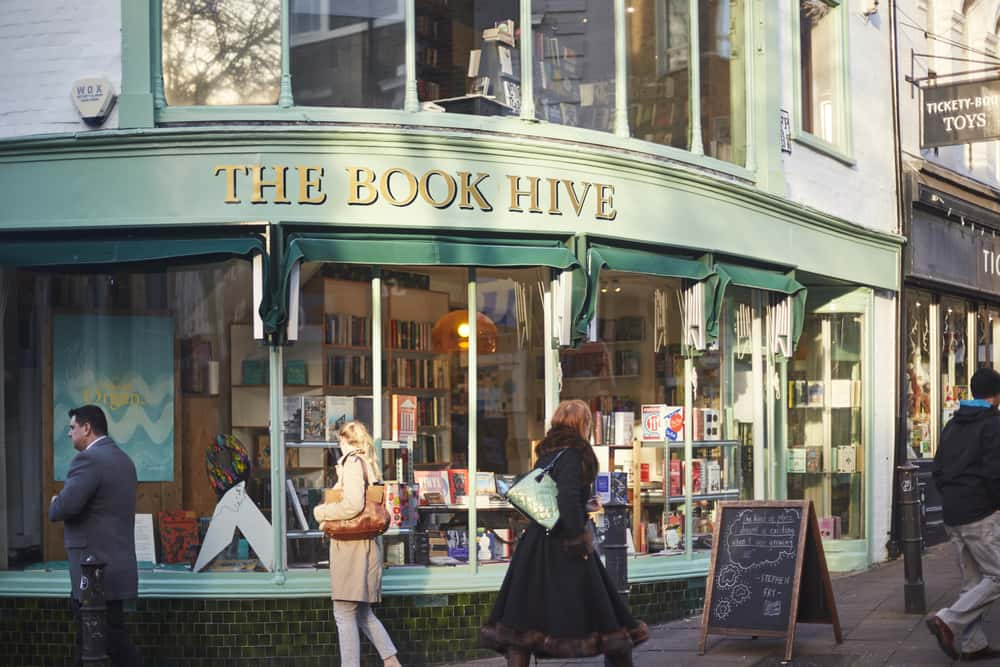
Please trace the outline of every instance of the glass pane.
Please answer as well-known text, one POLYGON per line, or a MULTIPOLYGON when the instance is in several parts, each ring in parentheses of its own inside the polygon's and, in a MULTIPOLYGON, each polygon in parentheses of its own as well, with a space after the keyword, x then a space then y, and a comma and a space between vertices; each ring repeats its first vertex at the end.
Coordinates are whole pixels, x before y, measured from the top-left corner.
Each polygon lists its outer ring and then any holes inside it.
POLYGON ((365 3, 329 3, 323 0, 291 0, 291 77, 293 96, 296 105, 378 108, 402 108, 405 88, 405 29, 403 0, 381 0, 365 3))
POLYGON ((520 110, 519 4, 517 0, 416 0, 416 50, 418 97, 430 110, 481 115, 517 115, 520 110))
POLYGON ((166 103, 175 106, 204 105, 250 105, 273 104, 278 101, 281 72, 281 0, 217 0, 210 2, 187 0, 162 0, 162 65, 166 103))
POLYGON ((684 149, 688 148, 689 120, 689 61, 690 57, 689 16, 689 0, 636 0, 630 3, 627 11, 628 69, 628 110, 631 135, 636 138, 684 149))
MULTIPOLYGON (((76 452, 67 435, 68 409, 95 403, 107 414, 109 436, 133 459, 138 475, 137 512, 150 518, 145 536, 155 551, 141 558, 140 569, 151 570, 154 561, 174 570, 189 570, 221 495, 244 480, 247 494, 266 516, 270 515, 270 451, 267 436, 266 350, 252 340, 250 263, 236 261, 178 268, 150 267, 144 272, 84 273, 0 270, 0 451, 5 460, 7 529, 3 552, 10 570, 67 560, 61 524, 44 525, 50 497, 61 490, 76 452), (206 475, 206 453, 213 462, 206 475), (244 366, 244 359, 265 361, 244 366)), ((252 570, 259 563, 252 547, 239 531, 217 558, 228 561, 231 569, 252 570)))
POLYGON ((725 409, 724 430, 726 439, 739 442, 738 456, 741 471, 741 499, 754 499, 754 402, 760 399, 760 388, 755 387, 753 381, 753 360, 752 329, 754 314, 751 289, 739 287, 731 287, 726 290, 721 327, 725 363, 724 384, 725 390, 724 401, 725 409))
MULTIPOLYGON (((382 392, 386 416, 384 431, 384 450, 385 476, 390 487, 409 485, 409 494, 419 501, 419 509, 396 539, 385 538, 385 557, 388 564, 414 563, 444 565, 468 561, 469 556, 467 507, 471 485, 468 461, 468 271, 464 268, 424 267, 395 267, 383 270, 383 347, 387 370, 382 392)), ((482 330, 477 340, 484 345, 482 330)))
POLYGON ((534 91, 537 118, 551 122, 607 131, 613 130, 615 101, 614 41, 614 8, 611 2, 572 5, 554 0, 546 0, 532 4, 534 19, 533 27, 534 91))
POLYGON ((1000 314, 995 310, 980 306, 977 310, 976 315, 977 347, 977 368, 994 367, 999 350, 997 348, 997 332, 995 327, 1000 327, 1000 314))
POLYGON ((549 269, 491 270, 480 269, 476 272, 479 338, 485 344, 478 348, 477 417, 477 471, 475 481, 475 501, 478 508, 477 553, 479 560, 509 560, 518 536, 528 522, 499 497, 498 489, 506 489, 519 475, 529 471, 535 458, 534 447, 545 436, 544 313, 539 287, 548 279, 549 269))
POLYGON ((968 364, 967 346, 968 326, 966 302, 956 299, 942 298, 940 307, 941 317, 941 378, 942 406, 941 421, 942 427, 949 421, 953 413, 958 409, 960 400, 971 399, 968 383, 970 375, 968 364))
POLYGON ((907 359, 906 368, 907 378, 906 395, 907 425, 909 456, 916 458, 932 457, 934 453, 933 445, 936 435, 931 432, 931 411, 930 318, 931 294, 914 290, 905 290, 907 315, 906 340, 907 359))
POLYGON ((832 144, 841 144, 845 138, 841 120, 843 113, 839 76, 843 51, 841 47, 840 8, 832 8, 823 2, 801 2, 800 8, 801 123, 803 131, 813 134, 832 144))
POLYGON ((703 148, 706 155, 737 164, 745 164, 746 128, 746 73, 743 2, 736 0, 704 0, 698 3, 699 12, 700 85, 703 148))
POLYGON ((864 422, 865 416, 863 374, 865 361, 864 314, 845 311, 844 305, 836 300, 811 295, 802 335, 788 370, 788 446, 786 454, 787 489, 788 499, 808 499, 814 501, 824 539, 858 539, 864 537, 863 481, 864 477, 864 422))

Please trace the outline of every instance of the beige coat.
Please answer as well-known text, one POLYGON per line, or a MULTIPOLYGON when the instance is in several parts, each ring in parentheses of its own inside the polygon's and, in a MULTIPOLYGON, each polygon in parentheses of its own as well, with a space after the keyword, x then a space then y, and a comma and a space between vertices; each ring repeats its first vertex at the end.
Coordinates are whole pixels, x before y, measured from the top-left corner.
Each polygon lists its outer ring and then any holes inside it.
MULTIPOLYGON (((342 541, 330 539, 330 557, 331 599, 373 603, 381 601, 382 560, 379 539, 342 541)), ((338 481, 335 487, 343 490, 343 496, 339 502, 320 504, 313 509, 314 517, 319 521, 346 519, 357 515, 363 510, 365 491, 363 467, 368 465, 361 456, 351 456, 349 452, 342 456, 337 465, 338 481)), ((376 477, 369 466, 368 474, 369 480, 374 481, 376 477)))

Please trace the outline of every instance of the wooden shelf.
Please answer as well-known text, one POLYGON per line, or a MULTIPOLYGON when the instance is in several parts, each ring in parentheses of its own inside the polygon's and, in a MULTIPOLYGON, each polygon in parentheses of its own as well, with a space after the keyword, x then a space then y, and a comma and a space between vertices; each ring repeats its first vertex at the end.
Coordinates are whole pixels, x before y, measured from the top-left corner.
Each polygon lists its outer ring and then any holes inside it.
POLYGON ((570 381, 582 381, 587 380, 592 381, 596 380, 609 381, 625 379, 637 379, 642 376, 638 374, 629 374, 625 375, 597 376, 584 376, 564 377, 562 378, 563 382, 570 381))
MULTIPOLYGON (((740 490, 736 489, 710 493, 692 494, 692 502, 706 500, 738 500, 740 495, 740 490)), ((686 498, 683 494, 679 496, 670 496, 668 500, 672 503, 686 502, 686 498)))
POLYGON ((371 352, 371 346, 362 346, 344 345, 327 343, 323 342, 322 347, 325 349, 333 350, 354 351, 371 352))

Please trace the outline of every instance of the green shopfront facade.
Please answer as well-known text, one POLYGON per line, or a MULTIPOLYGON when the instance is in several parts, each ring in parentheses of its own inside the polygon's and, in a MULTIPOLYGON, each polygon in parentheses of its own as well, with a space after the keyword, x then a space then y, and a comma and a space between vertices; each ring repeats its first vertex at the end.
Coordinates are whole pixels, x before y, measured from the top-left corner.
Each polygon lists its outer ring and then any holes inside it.
MULTIPOLYGON (((43 508, 65 474, 64 404, 91 399, 107 406, 119 441, 151 444, 129 452, 140 459, 140 512, 152 515, 157 540, 140 570, 140 597, 132 628, 147 656, 189 664, 277 657, 298 665, 327 661, 337 653, 324 548, 308 509, 333 479, 334 437, 310 427, 309 406, 324 405, 323 424, 334 422, 331 406, 369 423, 383 457, 385 476, 404 498, 399 520, 386 537, 383 618, 407 665, 475 656, 475 637, 505 574, 520 522, 494 495, 505 477, 529 470, 532 449, 559 399, 582 398, 603 416, 593 440, 604 470, 631 508, 630 601, 638 615, 653 622, 688 614, 700 607, 716 503, 729 498, 810 498, 828 520, 827 556, 834 570, 854 570, 874 561, 873 508, 873 354, 893 326, 875 319, 875 292, 898 290, 900 239, 846 223, 774 195, 781 159, 772 123, 754 122, 771 104, 766 92, 743 110, 743 152, 710 147, 693 121, 681 147, 629 135, 628 111, 605 132, 525 116, 526 91, 519 118, 419 111, 418 75, 409 69, 400 108, 352 109, 296 106, 171 106, 158 103, 158 60, 145 55, 157 12, 122 3, 126 40, 119 130, 5 141, 0 148, 0 371, 0 440, 10 502, 0 583, 2 630, 11 652, 29 663, 61 664, 71 641, 61 533, 44 519, 43 508), (178 511, 211 518, 217 499, 205 470, 206 450, 220 433, 236 435, 251 461, 246 493, 268 517, 272 560, 239 540, 206 570, 191 572, 192 552, 173 553, 159 534, 178 511), (686 428, 678 437, 642 438, 643 406, 683 407, 686 428), (89 323, 100 332, 93 355, 74 346, 75 332, 89 323), (105 373, 89 366, 117 357, 132 361, 105 373), (125 431, 135 405, 153 416, 125 431), (49 639, 41 643, 27 629, 41 627, 49 639)), ((612 41, 622 62, 627 34, 624 3, 614 2, 612 41)), ((743 65, 746 81, 766 81, 771 63, 760 53, 743 65)), ((402 3, 406 27, 416 25, 413 3, 402 3)), ((522 91, 534 74, 522 53, 522 91)), ((625 78, 612 76, 625 112, 625 78)), ((529 25, 532 10, 522 2, 515 17, 529 25)), ((760 3, 747 3, 747 26, 760 3)))

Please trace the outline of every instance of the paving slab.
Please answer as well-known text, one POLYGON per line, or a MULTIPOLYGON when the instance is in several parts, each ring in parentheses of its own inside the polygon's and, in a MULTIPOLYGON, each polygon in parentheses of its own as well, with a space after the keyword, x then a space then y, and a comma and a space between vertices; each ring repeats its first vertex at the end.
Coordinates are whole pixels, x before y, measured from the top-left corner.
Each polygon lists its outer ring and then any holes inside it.
MULTIPOLYGON (((706 655, 697 655, 701 619, 699 615, 651 627, 651 640, 637 649, 633 657, 637 667, 680 665, 699 667, 742 665, 750 667, 851 667, 948 665, 957 664, 942 653, 923 623, 924 615, 906 614, 903 593, 903 563, 901 559, 877 565, 865 571, 835 576, 833 585, 844 638, 841 644, 835 643, 830 625, 806 624, 798 626, 792 662, 783 663, 784 639, 708 636, 706 655)), ((923 559, 927 608, 930 613, 951 603, 962 586, 954 550, 949 544, 929 548, 923 559)), ((984 626, 993 646, 1000 647, 1000 610, 986 614, 984 626)), ((537 663, 546 667, 569 667, 604 665, 599 657, 582 660, 544 660, 537 663)), ((504 667, 502 657, 456 664, 450 667, 504 667)), ((974 662, 982 666, 1000 667, 1000 660, 974 662)))

